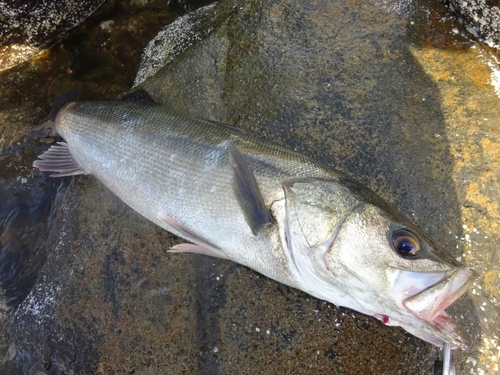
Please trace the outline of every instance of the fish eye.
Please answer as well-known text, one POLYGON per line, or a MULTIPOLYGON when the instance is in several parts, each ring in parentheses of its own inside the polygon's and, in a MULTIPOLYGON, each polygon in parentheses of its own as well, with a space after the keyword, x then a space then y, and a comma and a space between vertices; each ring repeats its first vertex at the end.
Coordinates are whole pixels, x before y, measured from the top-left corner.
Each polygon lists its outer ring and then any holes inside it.
POLYGON ((393 249, 399 254, 406 257, 411 257, 416 255, 420 250, 420 244, 417 238, 414 234, 409 231, 404 229, 396 230, 392 235, 393 249))

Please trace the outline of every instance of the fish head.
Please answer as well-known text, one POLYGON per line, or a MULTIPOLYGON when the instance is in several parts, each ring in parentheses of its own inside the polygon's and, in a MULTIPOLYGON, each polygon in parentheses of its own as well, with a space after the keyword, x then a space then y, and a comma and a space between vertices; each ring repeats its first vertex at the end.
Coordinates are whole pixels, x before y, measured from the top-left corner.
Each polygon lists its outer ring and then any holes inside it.
POLYGON ((287 245, 290 250, 292 267, 308 292, 329 301, 377 317, 386 325, 399 326, 418 337, 441 348, 446 342, 453 348, 467 348, 469 344, 468 334, 444 310, 466 292, 474 278, 474 272, 455 260, 452 255, 404 217, 392 209, 373 192, 351 181, 302 179, 290 181, 284 185, 286 200, 286 229, 287 245))

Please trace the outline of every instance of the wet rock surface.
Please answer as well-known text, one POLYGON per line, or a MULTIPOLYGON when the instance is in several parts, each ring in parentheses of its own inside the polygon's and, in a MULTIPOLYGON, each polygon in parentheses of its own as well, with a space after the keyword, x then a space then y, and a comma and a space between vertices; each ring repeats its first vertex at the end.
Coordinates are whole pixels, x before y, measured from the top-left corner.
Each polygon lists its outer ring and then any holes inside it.
POLYGON ((443 0, 459 18, 469 32, 491 47, 496 49, 500 49, 500 5, 498 1, 484 0, 471 0, 467 1, 447 0, 443 0))
POLYGON ((67 1, 52 2, 48 1, 23 1, 7 0, 0 3, 0 71, 16 65, 39 53, 43 48, 61 38, 70 30, 81 23, 103 4, 103 0, 67 1))
MULTIPOLYGON (((311 4, 289 1, 223 3, 205 10, 204 27, 192 28, 193 45, 172 52, 172 40, 165 48, 169 54, 164 67, 141 83, 158 101, 194 116, 232 123, 289 146, 345 172, 371 187, 453 252, 455 256, 480 273, 470 293, 449 310, 473 335, 473 347, 467 352, 454 352, 457 373, 489 374, 498 371, 499 286, 499 183, 500 102, 494 85, 497 63, 475 42, 462 37, 461 26, 455 23, 440 3, 430 1, 396 2, 321 1, 311 4)), ((62 201, 46 241, 46 260, 33 289, 11 318, 2 320, 10 345, 2 348, 4 368, 13 373, 56 373, 223 374, 233 373, 430 374, 438 350, 399 329, 385 327, 375 319, 320 301, 230 262, 193 255, 167 255, 168 247, 179 241, 130 210, 92 177, 78 176, 58 199, 62 201)), ((98 57, 102 66, 82 63, 78 74, 64 74, 78 65, 67 63, 46 87, 51 94, 76 82, 83 82, 86 98, 113 98, 133 83, 132 71, 121 81, 111 74, 118 66, 107 62, 138 59, 136 55, 121 55, 121 27, 107 43, 106 56, 90 54, 90 63, 98 57)), ((3 104, 3 119, 24 115, 32 119, 41 118, 47 104, 37 105, 37 95, 15 96, 14 91, 23 85, 27 69, 8 76, 10 99, 3 104)), ((33 184, 41 177, 28 169, 36 151, 12 151, 27 129, 26 119, 18 119, 17 128, 3 121, 4 156, 16 160, 21 169, 10 170, 33 184)), ((102 39, 82 37, 83 43, 70 46, 88 56, 90 42, 102 39)), ((121 24, 118 18, 104 26, 121 24)))
POLYGON ((335 307, 284 286, 236 264, 193 255, 170 257, 165 250, 175 242, 168 233, 156 227, 125 206, 99 183, 92 179, 75 179, 66 194, 54 226, 60 230, 53 232, 47 244, 52 250, 39 278, 39 282, 14 316, 11 334, 17 337, 18 359, 31 358, 30 367, 55 373, 65 370, 80 373, 199 373, 206 374, 229 373, 277 373, 281 371, 304 373, 315 371, 334 373, 364 373, 366 367, 373 373, 391 373, 401 357, 412 358, 417 351, 423 358, 410 365, 410 373, 423 373, 431 367, 435 351, 401 330, 391 332, 372 320, 345 309, 335 307), (387 361, 382 361, 369 353, 374 346, 383 348, 387 361))

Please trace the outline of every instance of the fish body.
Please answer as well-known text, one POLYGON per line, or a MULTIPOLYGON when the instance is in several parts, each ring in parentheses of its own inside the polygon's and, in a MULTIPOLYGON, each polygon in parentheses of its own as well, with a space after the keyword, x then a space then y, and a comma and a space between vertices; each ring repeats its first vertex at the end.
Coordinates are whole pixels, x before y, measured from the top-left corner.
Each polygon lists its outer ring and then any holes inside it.
POLYGON ((287 148, 256 137, 231 126, 187 117, 156 104, 130 101, 104 101, 100 102, 71 102, 60 110, 55 120, 55 129, 65 141, 53 146, 33 164, 41 170, 54 172, 53 176, 92 174, 134 210, 161 227, 191 242, 175 246, 171 252, 193 252, 233 260, 280 282, 302 290, 318 298, 374 316, 386 324, 400 326, 415 335, 440 347, 464 348, 468 347, 468 334, 443 311, 467 290, 474 276, 473 272, 458 262, 447 252, 368 189, 347 177, 287 148))

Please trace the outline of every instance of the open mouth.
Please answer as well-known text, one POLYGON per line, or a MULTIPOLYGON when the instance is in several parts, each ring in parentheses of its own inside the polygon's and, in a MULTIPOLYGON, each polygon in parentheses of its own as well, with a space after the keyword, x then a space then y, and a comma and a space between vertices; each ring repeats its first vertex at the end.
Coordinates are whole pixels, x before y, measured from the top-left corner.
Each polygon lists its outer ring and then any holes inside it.
POLYGON ((452 347, 460 347, 464 349, 468 346, 468 336, 444 310, 448 307, 466 292, 475 277, 475 273, 467 268, 460 268, 450 274, 447 273, 441 276, 441 280, 431 285, 420 292, 411 296, 403 301, 403 305, 418 318, 426 321, 442 332, 448 337, 452 347))

